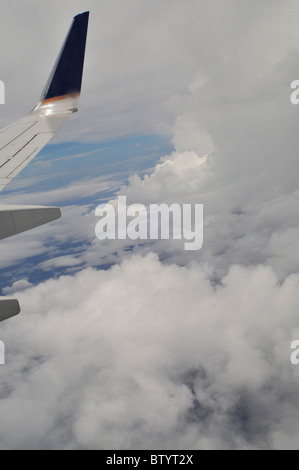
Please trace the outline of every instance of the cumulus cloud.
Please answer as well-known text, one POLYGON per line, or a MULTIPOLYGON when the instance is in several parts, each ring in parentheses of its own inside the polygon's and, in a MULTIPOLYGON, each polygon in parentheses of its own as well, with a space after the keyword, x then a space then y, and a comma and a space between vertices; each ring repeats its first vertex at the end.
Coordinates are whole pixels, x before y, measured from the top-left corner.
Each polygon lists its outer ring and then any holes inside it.
MULTIPOLYGON (((147 253, 153 251, 159 254, 161 258, 184 266, 195 259, 202 264, 207 264, 214 272, 216 279, 225 275, 232 264, 253 265, 264 263, 271 265, 280 279, 284 279, 288 274, 299 271, 298 259, 294 255, 299 249, 296 223, 299 204, 297 190, 278 194, 274 190, 275 196, 267 196, 263 201, 264 191, 253 194, 249 192, 246 198, 238 181, 219 186, 219 173, 215 154, 200 157, 196 152, 175 152, 171 155, 164 157, 150 173, 140 176, 136 174, 129 178, 127 185, 122 186, 118 194, 126 196, 128 205, 138 203, 148 206, 154 203, 204 204, 204 245, 201 251, 188 253, 184 251, 184 240, 161 240, 144 242, 140 241, 124 240, 100 242, 96 239, 92 239, 90 247, 82 255, 88 263, 99 262, 99 257, 111 255, 117 251, 119 260, 128 255, 128 247, 138 247, 138 252, 147 253), (243 200, 239 198, 241 193, 243 200)), ((109 202, 116 207, 118 201, 114 199, 109 202)), ((262 181, 267 185, 267 178, 262 181)), ((90 217, 90 222, 95 223, 90 217)))
POLYGON ((253 268, 233 267, 220 285, 214 287, 209 280, 209 274, 195 264, 189 268, 162 265, 151 253, 145 257, 135 256, 108 271, 96 271, 91 269, 29 288, 18 295, 24 307, 22 316, 3 326, 2 337, 9 344, 7 359, 8 367, 1 370, 2 384, 0 415, 5 424, 0 433, 1 448, 123 448, 191 449, 220 448, 277 448, 298 446, 298 425, 297 369, 289 365, 289 343, 296 333, 299 297, 298 274, 289 276, 281 285, 271 268, 260 266, 253 268))
POLYGON ((10 295, 15 293, 16 292, 20 292, 29 288, 33 286, 28 280, 24 279, 23 279, 13 283, 12 286, 8 287, 2 289, 4 294, 6 294, 10 295))

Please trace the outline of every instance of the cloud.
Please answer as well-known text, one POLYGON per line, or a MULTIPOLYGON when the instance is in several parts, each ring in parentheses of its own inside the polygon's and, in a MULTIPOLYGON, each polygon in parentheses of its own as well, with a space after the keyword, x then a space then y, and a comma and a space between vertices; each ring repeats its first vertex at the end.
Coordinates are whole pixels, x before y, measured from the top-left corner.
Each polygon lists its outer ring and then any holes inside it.
POLYGON ((13 292, 20 292, 29 288, 33 286, 32 285, 28 280, 24 279, 23 279, 13 283, 12 286, 5 288, 2 289, 4 294, 7 295, 11 295, 15 293, 13 292))
POLYGON ((54 269, 52 268, 69 267, 81 265, 80 260, 73 256, 58 256, 60 257, 53 258, 42 263, 41 264, 41 268, 42 268, 47 271, 51 271, 54 269))
MULTIPOLYGON (((132 0, 125 5, 119 0, 101 3, 94 0, 66 0, 63 5, 56 0, 48 4, 34 0, 22 4, 4 0, 5 13, 0 19, 1 43, 6 44, 2 56, 2 79, 6 85, 6 105, 2 107, 1 122, 5 125, 30 110, 39 97, 65 36, 73 15, 87 9, 91 10, 89 34, 80 115, 72 117, 58 136, 58 140, 72 140, 95 141, 112 139, 120 135, 171 132, 174 123, 194 112, 199 114, 203 126, 210 135, 209 126, 217 125, 219 144, 224 132, 236 139, 226 128, 235 124, 238 128, 243 121, 235 121, 240 105, 250 111, 253 104, 260 107, 287 94, 290 82, 296 78, 296 57, 299 40, 296 19, 299 4, 291 0, 282 4, 276 1, 270 3, 245 1, 243 10, 237 0, 229 0, 224 4, 218 0, 212 2, 189 0, 187 8, 180 0, 165 0, 148 4, 144 1, 132 0), (218 128, 218 122, 224 123, 224 128, 218 128), (53 22, 56 28, 46 27, 53 22), (22 74, 22 86, 20 86, 20 70, 22 74), (33 26, 32 17, 38 19, 33 26), (33 79, 31 71, 34 67, 35 73, 33 79)), ((255 117, 259 123, 265 124, 260 112, 255 117)))
MULTIPOLYGON (((263 200, 264 192, 248 193, 241 202, 242 186, 237 180, 228 185, 217 186, 219 176, 216 154, 201 157, 193 151, 181 152, 176 151, 172 154, 164 157, 152 170, 140 177, 136 174, 130 177, 127 185, 123 185, 118 194, 126 195, 128 204, 140 203, 147 205, 154 203, 199 203, 204 205, 204 245, 201 251, 189 253, 184 251, 184 241, 162 240, 144 242, 128 240, 108 240, 101 243, 95 236, 95 227, 98 220, 95 216, 95 208, 100 199, 93 204, 64 206, 62 219, 55 223, 32 232, 26 233, 14 239, 3 241, 0 247, 3 267, 19 262, 26 257, 41 255, 46 253, 56 259, 66 255, 73 259, 74 243, 79 244, 76 248, 76 264, 91 266, 109 265, 120 262, 129 256, 132 251, 145 254, 151 251, 158 253, 161 259, 181 265, 186 265, 195 259, 202 264, 207 264, 214 273, 214 277, 221 279, 228 271, 232 264, 252 265, 267 263, 272 266, 280 279, 299 269, 298 259, 293 255, 298 251, 298 232, 296 224, 299 204, 297 190, 263 200), (260 194, 260 202, 256 199, 260 194)), ((87 195, 98 194, 102 191, 115 189, 115 182, 99 178, 79 181, 64 188, 51 191, 21 195, 23 202, 32 203, 36 200, 56 204, 60 201, 70 202, 74 198, 79 201, 87 195)), ((10 203, 16 203, 20 195, 11 195, 6 199, 10 203)), ((43 269, 47 266, 42 262, 39 268, 43 269)), ((49 266, 55 266, 48 260, 49 266)))
POLYGON ((3 387, 0 408, 1 419, 6 423, 0 432, 1 448, 73 448, 98 449, 167 448, 171 449, 236 448, 277 448, 299 446, 295 433, 298 429, 297 369, 289 364, 289 345, 296 332, 299 296, 299 274, 291 275, 281 285, 271 268, 260 266, 253 268, 232 267, 220 286, 212 286, 208 274, 196 264, 189 268, 162 265, 152 254, 145 257, 135 256, 108 271, 85 270, 73 276, 65 276, 27 289, 18 294, 23 306, 22 316, 3 325, 2 337, 8 345, 6 368, 1 369, 3 387), (289 415, 294 418, 290 427, 289 415))
MULTIPOLYGON (((66 204, 71 203, 78 198, 81 199, 92 196, 96 198, 97 197, 97 193, 106 191, 111 189, 115 183, 110 181, 103 181, 103 177, 99 177, 95 178, 88 178, 80 179, 68 185, 51 190, 36 192, 31 191, 28 194, 28 185, 23 194, 17 193, 16 195, 12 194, 2 197, 2 200, 7 204, 17 204, 22 197, 22 204, 30 204, 30 202, 38 200, 40 205, 48 205, 52 203, 66 204)), ((28 182, 30 183, 30 178, 28 182)))

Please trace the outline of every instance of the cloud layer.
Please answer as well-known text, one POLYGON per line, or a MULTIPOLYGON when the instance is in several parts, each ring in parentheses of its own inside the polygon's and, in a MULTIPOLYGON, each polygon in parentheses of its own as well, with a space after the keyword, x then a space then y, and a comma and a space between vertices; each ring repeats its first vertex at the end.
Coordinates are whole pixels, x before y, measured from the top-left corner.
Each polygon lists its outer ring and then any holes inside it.
MULTIPOLYGON (((272 110, 272 122, 290 122, 292 118, 289 106, 289 84, 297 78, 297 52, 299 39, 297 26, 298 4, 295 0, 264 2, 246 0, 241 6, 239 0, 227 0, 224 4, 221 0, 205 1, 189 0, 187 5, 180 0, 163 0, 149 4, 143 0, 99 2, 95 0, 67 0, 62 4, 56 0, 50 3, 29 0, 21 4, 15 0, 3 0, 3 13, 0 20, 0 39, 3 44, 1 78, 6 84, 6 105, 1 107, 1 122, 5 125, 29 110, 38 99, 60 48, 73 15, 89 8, 91 13, 80 117, 75 115, 56 139, 73 140, 74 131, 78 140, 92 141, 105 140, 129 134, 172 132, 173 124, 182 125, 191 133, 188 121, 194 114, 206 129, 214 128, 217 146, 229 138, 231 147, 244 142, 239 131, 247 117, 253 125, 246 127, 248 136, 261 124, 271 130, 265 121, 265 112, 272 110)), ((192 132, 193 146, 181 149, 199 151, 194 145, 195 136, 192 132)), ((273 150, 276 139, 273 131, 273 150)), ((248 137, 247 143, 253 144, 248 137)))
POLYGON ((8 345, 6 368, 1 369, 2 381, 0 412, 2 424, 0 435, 1 448, 75 448, 120 449, 145 448, 170 449, 193 448, 275 448, 298 447, 298 370, 289 363, 289 345, 293 336, 299 333, 295 328, 299 299, 299 274, 289 276, 281 285, 271 269, 261 266, 250 269, 233 266, 221 285, 212 286, 208 274, 195 265, 187 269, 176 265, 164 266, 151 254, 145 257, 135 256, 108 271, 86 270, 75 275, 62 277, 28 289, 18 294, 24 308, 22 316, 3 327, 2 336, 8 345))

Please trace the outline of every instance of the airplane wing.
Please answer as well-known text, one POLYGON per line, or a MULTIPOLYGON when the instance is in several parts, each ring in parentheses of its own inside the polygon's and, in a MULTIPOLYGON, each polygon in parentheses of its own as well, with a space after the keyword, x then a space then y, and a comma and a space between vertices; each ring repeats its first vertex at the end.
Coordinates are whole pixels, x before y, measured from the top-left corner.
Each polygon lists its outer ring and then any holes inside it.
POLYGON ((56 133, 70 115, 77 110, 77 103, 81 90, 82 77, 89 13, 88 11, 75 17, 65 42, 41 97, 40 101, 30 114, 4 129, 0 133, 0 191, 32 160, 56 133))
MULTIPOLYGON (((71 27, 40 99, 35 108, 26 116, 11 125, 0 131, 0 191, 33 159, 55 134, 71 114, 77 111, 77 105, 81 90, 83 68, 89 16, 89 12, 85 12, 74 17, 71 27)), ((0 240, 39 226, 59 218, 61 213, 59 208, 51 207, 27 206, 10 206, 0 205, 0 240)), ((13 299, 0 298, 0 322, 18 314, 20 310, 18 301, 13 299)))

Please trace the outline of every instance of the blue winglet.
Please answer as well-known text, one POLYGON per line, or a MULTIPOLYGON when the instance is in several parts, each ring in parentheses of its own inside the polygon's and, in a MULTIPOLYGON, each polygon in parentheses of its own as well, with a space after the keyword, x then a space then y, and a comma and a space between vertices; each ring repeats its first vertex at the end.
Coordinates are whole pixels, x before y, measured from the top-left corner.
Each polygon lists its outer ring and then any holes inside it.
POLYGON ((85 12, 74 17, 71 27, 61 51, 42 95, 41 100, 42 103, 58 100, 63 98, 68 95, 76 95, 80 94, 81 89, 85 50, 87 33, 89 16, 89 12, 85 12))

